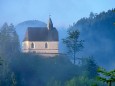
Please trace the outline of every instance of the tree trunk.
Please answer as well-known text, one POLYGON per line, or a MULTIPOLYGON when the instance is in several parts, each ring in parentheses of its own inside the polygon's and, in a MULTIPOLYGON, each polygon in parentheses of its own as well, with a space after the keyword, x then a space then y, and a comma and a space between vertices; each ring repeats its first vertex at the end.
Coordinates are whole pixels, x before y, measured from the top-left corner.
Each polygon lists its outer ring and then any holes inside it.
POLYGON ((76 62, 76 56, 74 51, 74 65, 76 62))
POLYGON ((76 63, 75 58, 74 56, 74 65, 76 63))
POLYGON ((108 86, 111 86, 111 82, 112 81, 108 82, 108 86))

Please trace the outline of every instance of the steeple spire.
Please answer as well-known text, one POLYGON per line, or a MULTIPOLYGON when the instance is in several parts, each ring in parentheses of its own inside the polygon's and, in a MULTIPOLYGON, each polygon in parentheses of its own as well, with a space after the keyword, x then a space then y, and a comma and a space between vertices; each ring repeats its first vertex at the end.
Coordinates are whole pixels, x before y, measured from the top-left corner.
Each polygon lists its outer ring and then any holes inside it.
POLYGON ((47 26, 50 31, 53 27, 53 24, 51 19, 51 15, 49 15, 49 18, 47 26))

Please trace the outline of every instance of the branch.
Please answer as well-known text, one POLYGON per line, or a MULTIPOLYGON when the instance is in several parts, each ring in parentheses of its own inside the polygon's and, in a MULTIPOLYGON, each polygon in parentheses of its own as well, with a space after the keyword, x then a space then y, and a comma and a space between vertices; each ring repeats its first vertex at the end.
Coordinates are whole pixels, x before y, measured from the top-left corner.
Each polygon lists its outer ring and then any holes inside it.
POLYGON ((106 78, 105 78, 98 76, 97 79, 104 82, 107 82, 106 78))

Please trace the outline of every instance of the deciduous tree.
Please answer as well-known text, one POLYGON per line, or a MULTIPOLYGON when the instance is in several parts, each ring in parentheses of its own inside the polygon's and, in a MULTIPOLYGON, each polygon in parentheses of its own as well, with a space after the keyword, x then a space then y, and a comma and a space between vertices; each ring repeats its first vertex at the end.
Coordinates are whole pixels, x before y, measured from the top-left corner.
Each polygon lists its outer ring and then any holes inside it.
POLYGON ((73 30, 68 30, 68 37, 64 39, 63 40, 64 43, 68 49, 68 54, 69 52, 72 56, 73 61, 74 59, 74 65, 76 62, 76 55, 83 47, 83 42, 85 41, 81 40, 77 40, 79 39, 80 32, 77 30, 75 30, 71 31, 73 30))

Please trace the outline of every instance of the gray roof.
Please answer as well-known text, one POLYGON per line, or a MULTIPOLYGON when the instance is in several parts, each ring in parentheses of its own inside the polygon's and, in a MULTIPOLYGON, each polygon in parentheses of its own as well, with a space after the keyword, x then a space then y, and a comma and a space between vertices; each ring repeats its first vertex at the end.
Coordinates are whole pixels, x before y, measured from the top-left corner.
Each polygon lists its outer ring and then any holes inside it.
POLYGON ((58 41, 58 30, 57 32, 56 28, 53 28, 49 30, 48 29, 47 27, 28 27, 27 31, 26 32, 25 37, 23 41, 58 41))

